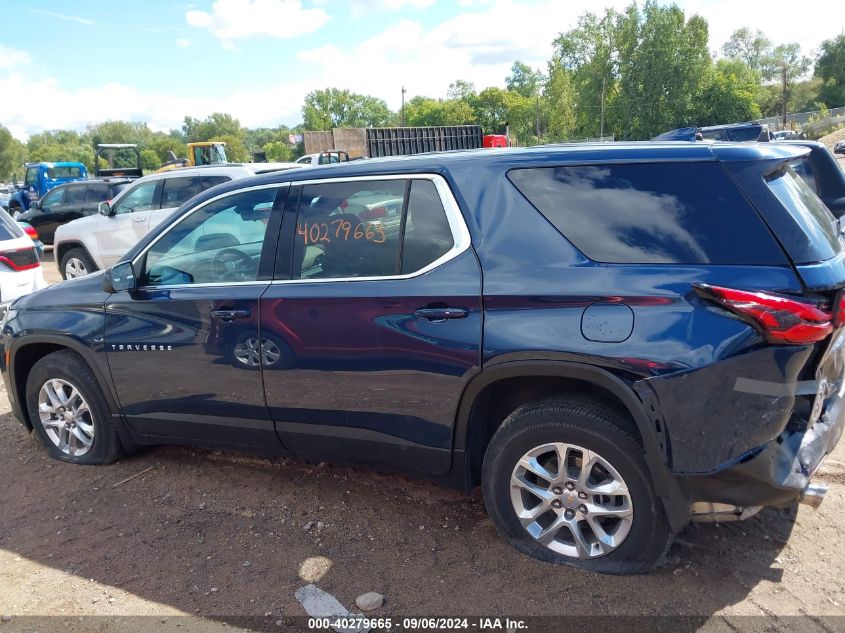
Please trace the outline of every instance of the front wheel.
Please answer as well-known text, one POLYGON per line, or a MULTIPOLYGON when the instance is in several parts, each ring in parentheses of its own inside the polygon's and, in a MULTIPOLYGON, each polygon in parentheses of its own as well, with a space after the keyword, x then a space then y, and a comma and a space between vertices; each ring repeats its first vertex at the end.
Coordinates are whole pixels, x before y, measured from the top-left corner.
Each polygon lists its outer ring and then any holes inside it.
POLYGON ((97 267, 85 250, 81 248, 72 248, 63 255, 60 265, 60 271, 64 279, 70 279, 87 275, 97 270, 97 267))
POLYGON ((114 462, 123 452, 121 441, 111 421, 111 414, 102 391, 91 370, 81 357, 69 350, 52 353, 36 362, 27 378, 26 387, 26 400, 30 421, 35 432, 52 457, 62 461, 81 464, 100 464, 114 462))
POLYGON ((525 405, 510 415, 495 433, 487 449, 483 463, 482 484, 486 507, 500 535, 518 550, 543 561, 574 566, 602 573, 628 574, 645 572, 654 566, 668 549, 672 536, 644 463, 642 446, 629 430, 625 419, 614 409, 600 402, 572 397, 525 405))

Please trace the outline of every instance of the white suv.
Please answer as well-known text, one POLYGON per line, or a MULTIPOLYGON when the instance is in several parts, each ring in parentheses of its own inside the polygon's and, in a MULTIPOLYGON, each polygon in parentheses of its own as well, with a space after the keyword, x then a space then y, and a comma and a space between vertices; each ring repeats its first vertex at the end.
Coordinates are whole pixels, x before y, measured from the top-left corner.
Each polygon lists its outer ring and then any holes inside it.
POLYGON ((142 177, 123 190, 112 201, 100 204, 100 213, 75 220, 59 227, 54 236, 54 254, 63 278, 79 277, 112 265, 169 214, 193 196, 215 185, 272 171, 301 167, 293 163, 255 163, 240 165, 211 166, 179 169, 142 177))

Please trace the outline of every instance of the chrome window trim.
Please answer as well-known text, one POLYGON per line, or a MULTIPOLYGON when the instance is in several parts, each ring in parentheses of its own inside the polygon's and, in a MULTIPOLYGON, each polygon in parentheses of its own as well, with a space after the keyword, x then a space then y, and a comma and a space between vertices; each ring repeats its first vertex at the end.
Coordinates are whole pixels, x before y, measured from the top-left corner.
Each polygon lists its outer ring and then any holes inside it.
POLYGON ((359 277, 347 277, 304 279, 290 279, 272 280, 271 285, 334 283, 403 280, 415 278, 433 270, 454 259, 468 250, 471 244, 471 236, 464 218, 449 186, 441 175, 429 173, 407 173, 399 174, 356 176, 304 180, 291 183, 298 186, 342 182, 401 180, 429 180, 434 184, 446 214, 453 240, 453 247, 442 256, 420 269, 411 273, 394 275, 359 277))
MULTIPOLYGON (((246 187, 222 193, 207 200, 185 213, 160 234, 137 255, 131 262, 134 269, 156 243, 170 232, 183 221, 207 205, 222 199, 245 192, 266 189, 279 189, 292 186, 290 182, 282 182, 246 187)), ((243 285, 270 284, 269 280, 254 280, 254 281, 189 284, 181 284, 146 286, 139 286, 139 289, 150 290, 206 287, 213 287, 217 286, 226 287, 233 285, 243 285)))
POLYGON ((208 204, 229 196, 253 190, 345 182, 409 180, 429 180, 434 184, 447 217, 454 244, 452 248, 443 255, 420 269, 411 273, 393 275, 362 277, 345 277, 310 279, 283 279, 193 284, 182 284, 147 286, 138 287, 144 290, 167 290, 185 288, 227 287, 235 285, 270 285, 390 281, 411 279, 425 274, 456 258, 468 250, 471 245, 471 235, 459 207, 449 186, 441 175, 430 173, 408 173, 406 174, 384 174, 327 178, 318 178, 253 186, 224 193, 207 200, 182 216, 147 246, 132 262, 134 268, 137 264, 157 242, 188 217, 208 204))

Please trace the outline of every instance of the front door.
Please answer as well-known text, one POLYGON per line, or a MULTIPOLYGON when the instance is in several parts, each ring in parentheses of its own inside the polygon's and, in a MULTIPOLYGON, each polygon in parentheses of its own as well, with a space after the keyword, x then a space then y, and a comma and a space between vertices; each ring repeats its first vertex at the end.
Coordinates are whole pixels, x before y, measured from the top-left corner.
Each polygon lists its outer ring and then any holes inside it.
POLYGON ((214 199, 189 212, 153 242, 135 264, 138 290, 113 294, 106 302, 105 347, 112 376, 126 420, 135 432, 149 436, 163 436, 247 446, 278 445, 263 395, 259 327, 259 298, 269 285, 282 207, 287 188, 274 185, 234 192, 214 199))
POLYGON ((304 183, 289 195, 277 261, 279 278, 268 289, 261 299, 261 328, 266 399, 283 444, 291 450, 347 459, 379 462, 443 475, 450 468, 453 428, 457 403, 468 380, 479 368, 482 325, 481 302, 481 273, 462 217, 444 180, 433 176, 304 183))
POLYGON ((110 216, 99 216, 95 230, 103 266, 108 267, 114 264, 148 233, 149 215, 160 207, 162 179, 134 184, 114 205, 110 216))

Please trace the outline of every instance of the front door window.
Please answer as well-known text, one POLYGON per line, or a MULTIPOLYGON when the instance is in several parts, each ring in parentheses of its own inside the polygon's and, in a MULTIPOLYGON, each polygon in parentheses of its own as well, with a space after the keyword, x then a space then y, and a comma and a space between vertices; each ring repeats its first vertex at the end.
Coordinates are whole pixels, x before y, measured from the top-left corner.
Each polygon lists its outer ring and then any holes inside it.
POLYGON ((257 281, 260 260, 267 227, 277 188, 264 188, 237 193, 209 203, 197 209, 176 225, 149 249, 146 255, 141 283, 147 286, 208 284, 257 281))

